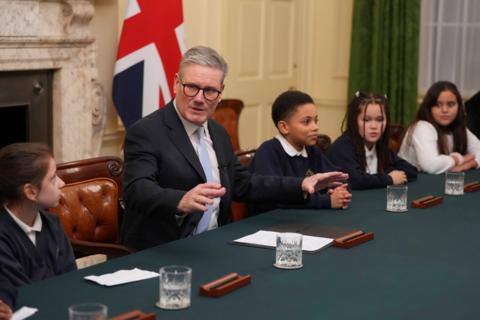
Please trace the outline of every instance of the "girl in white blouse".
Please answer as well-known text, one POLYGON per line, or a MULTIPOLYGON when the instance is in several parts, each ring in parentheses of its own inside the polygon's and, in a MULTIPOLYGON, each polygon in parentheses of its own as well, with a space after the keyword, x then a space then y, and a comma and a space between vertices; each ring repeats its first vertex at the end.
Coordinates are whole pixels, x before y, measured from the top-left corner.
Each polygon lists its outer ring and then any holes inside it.
POLYGON ((405 159, 422 171, 429 173, 438 174, 448 171, 464 171, 479 167, 480 161, 480 140, 466 128, 465 111, 461 96, 457 88, 453 83, 446 81, 441 81, 433 84, 427 92, 418 110, 415 122, 410 126, 404 138, 398 155, 405 159))

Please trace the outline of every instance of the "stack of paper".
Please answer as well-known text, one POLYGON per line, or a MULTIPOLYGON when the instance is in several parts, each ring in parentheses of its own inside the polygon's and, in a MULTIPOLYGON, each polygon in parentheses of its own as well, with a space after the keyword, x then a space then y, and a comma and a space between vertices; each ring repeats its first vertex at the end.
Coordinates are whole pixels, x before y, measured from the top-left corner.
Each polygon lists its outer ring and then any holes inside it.
POLYGON ((27 318, 31 316, 37 312, 38 310, 39 309, 24 306, 13 313, 11 320, 22 320, 27 318))
POLYGON ((95 276, 93 275, 84 277, 84 279, 92 281, 105 286, 112 286, 132 282, 143 280, 151 278, 158 277, 159 273, 139 269, 135 268, 130 270, 120 270, 113 273, 106 274, 99 276, 95 276))
MULTIPOLYGON (((276 238, 277 232, 261 230, 257 232, 235 240, 234 239, 233 243, 250 245, 257 246, 276 247, 276 238)), ((302 240, 302 250, 308 252, 315 252, 326 246, 327 246, 333 242, 333 238, 316 237, 303 235, 302 240)))

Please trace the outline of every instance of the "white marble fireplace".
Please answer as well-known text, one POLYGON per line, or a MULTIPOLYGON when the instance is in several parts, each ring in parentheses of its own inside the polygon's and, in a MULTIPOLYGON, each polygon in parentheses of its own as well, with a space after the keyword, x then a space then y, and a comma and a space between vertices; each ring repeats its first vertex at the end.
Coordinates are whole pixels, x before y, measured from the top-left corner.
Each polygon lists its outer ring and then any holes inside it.
POLYGON ((94 14, 94 0, 0 0, 0 71, 49 70, 53 71, 52 114, 52 125, 53 147, 57 163, 91 157, 99 154, 105 122, 106 105, 104 92, 98 80, 95 41, 89 30, 89 24, 94 14))

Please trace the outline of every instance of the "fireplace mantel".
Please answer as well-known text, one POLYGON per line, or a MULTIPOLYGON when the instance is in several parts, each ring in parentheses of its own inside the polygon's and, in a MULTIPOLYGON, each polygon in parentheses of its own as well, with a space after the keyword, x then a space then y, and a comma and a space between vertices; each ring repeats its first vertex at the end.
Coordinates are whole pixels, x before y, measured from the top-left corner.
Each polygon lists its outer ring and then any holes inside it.
POLYGON ((52 98, 53 122, 53 148, 57 162, 62 162, 95 156, 99 154, 105 122, 106 102, 103 89, 98 80, 98 72, 96 64, 96 56, 95 39, 90 35, 89 24, 94 14, 94 0, 0 0, 0 71, 53 70, 53 94, 52 98))

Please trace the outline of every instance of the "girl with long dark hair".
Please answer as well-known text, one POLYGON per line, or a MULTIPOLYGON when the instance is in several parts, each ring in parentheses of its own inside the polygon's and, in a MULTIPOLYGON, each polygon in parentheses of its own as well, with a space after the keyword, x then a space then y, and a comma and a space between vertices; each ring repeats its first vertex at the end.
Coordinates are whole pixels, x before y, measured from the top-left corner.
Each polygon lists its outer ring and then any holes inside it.
POLYGON ((473 168, 477 168, 480 164, 480 140, 466 128, 465 110, 461 96, 457 88, 453 83, 446 81, 440 81, 433 84, 427 92, 418 110, 415 121, 409 128, 402 142, 399 155, 409 161, 420 170, 428 173, 437 174, 449 171, 465 171, 473 168))
POLYGON ((400 158, 388 148, 390 128, 387 100, 385 96, 369 93, 357 92, 349 104, 342 125, 342 134, 332 145, 328 153, 330 160, 349 174, 349 181, 352 189, 363 189, 383 187, 392 184, 402 184, 416 179, 417 171, 411 164, 400 158))

